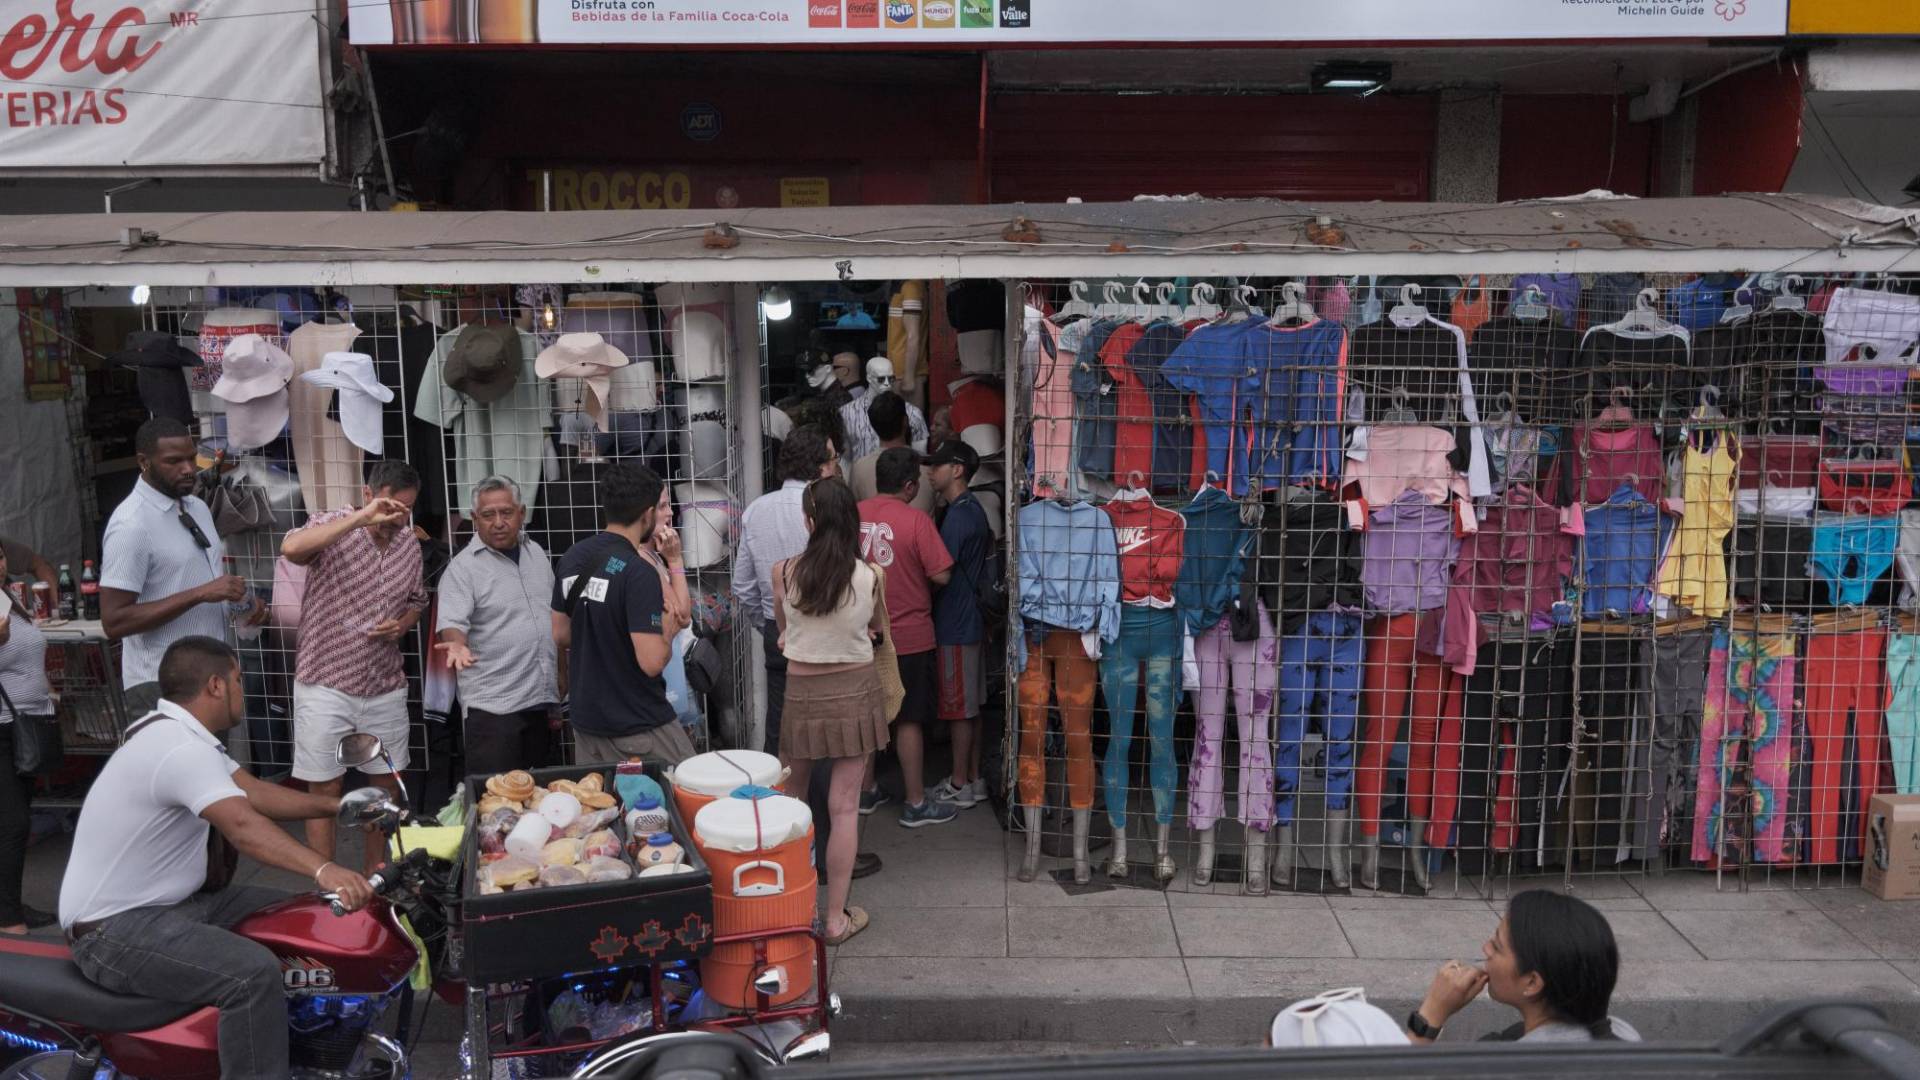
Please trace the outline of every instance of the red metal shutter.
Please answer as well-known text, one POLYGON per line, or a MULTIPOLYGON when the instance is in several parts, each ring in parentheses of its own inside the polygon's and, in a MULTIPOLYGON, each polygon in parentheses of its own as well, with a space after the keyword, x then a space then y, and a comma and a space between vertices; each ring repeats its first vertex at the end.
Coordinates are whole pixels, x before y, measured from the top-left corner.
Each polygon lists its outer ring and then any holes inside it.
POLYGON ((1088 201, 1125 201, 1137 194, 1199 194, 1210 197, 1267 197, 1309 201, 1428 200, 1436 124, 1436 104, 1431 96, 1336 97, 1300 95, 1130 95, 1103 93, 1010 93, 996 93, 990 102, 989 127, 992 201, 1060 202, 1072 195, 1088 201))

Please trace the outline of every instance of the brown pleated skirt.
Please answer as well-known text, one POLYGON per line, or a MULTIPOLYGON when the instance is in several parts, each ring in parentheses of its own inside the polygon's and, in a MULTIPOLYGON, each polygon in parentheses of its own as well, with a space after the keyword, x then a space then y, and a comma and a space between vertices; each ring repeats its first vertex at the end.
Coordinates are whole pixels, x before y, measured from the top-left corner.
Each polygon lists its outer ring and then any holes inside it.
POLYGON ((861 756, 887 747, 890 737, 879 678, 872 663, 862 667, 829 674, 788 674, 780 734, 779 755, 800 761, 861 756))

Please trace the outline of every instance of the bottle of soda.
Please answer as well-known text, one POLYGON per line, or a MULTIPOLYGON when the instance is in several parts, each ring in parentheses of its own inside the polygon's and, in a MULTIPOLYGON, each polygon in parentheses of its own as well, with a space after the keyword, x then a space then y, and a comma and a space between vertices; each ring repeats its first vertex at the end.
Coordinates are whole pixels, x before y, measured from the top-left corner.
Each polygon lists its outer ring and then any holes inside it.
POLYGON ((81 605, 82 617, 87 620, 100 620, 100 605, 98 577, 92 560, 85 560, 83 566, 83 571, 80 582, 81 605))
POLYGON ((58 598, 58 617, 63 620, 73 620, 78 618, 78 599, 69 564, 60 564, 57 580, 58 598))

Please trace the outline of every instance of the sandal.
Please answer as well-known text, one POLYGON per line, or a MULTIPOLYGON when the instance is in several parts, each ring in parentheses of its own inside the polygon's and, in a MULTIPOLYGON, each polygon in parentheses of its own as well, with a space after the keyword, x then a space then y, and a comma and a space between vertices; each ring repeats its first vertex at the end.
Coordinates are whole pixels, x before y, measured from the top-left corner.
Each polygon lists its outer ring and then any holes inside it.
POLYGON ((858 906, 848 906, 844 912, 848 920, 847 925, 840 934, 828 937, 826 944, 836 947, 842 945, 864 930, 870 923, 870 915, 858 906))

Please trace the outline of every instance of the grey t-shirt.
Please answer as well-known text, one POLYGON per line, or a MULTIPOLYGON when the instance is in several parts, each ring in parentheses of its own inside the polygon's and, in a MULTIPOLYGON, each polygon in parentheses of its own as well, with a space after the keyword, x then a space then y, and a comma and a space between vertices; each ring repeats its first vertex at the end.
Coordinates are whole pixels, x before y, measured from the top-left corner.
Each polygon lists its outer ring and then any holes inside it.
MULTIPOLYGON (((1550 1022, 1522 1035, 1517 1041, 1566 1043, 1595 1041, 1593 1035, 1586 1027, 1570 1023, 1550 1022)), ((1642 1041, 1639 1033, 1627 1022, 1617 1017, 1609 1017, 1615 1037, 1622 1041, 1642 1041)))

